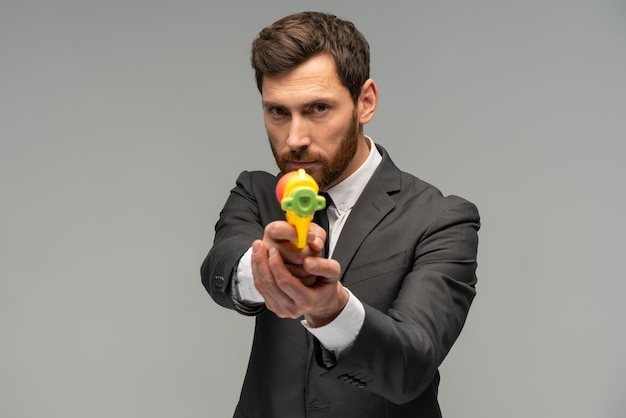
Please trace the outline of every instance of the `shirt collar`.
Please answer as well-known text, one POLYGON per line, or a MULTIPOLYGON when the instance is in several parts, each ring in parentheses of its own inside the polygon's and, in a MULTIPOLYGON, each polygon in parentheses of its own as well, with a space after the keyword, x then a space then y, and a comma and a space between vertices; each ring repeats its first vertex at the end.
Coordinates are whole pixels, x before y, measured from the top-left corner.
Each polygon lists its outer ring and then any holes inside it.
POLYGON ((382 160, 382 157, 371 138, 365 135, 370 144, 370 149, 368 157, 364 163, 352 174, 340 183, 327 190, 327 192, 331 198, 336 209, 340 212, 348 211, 355 205, 357 200, 382 160))

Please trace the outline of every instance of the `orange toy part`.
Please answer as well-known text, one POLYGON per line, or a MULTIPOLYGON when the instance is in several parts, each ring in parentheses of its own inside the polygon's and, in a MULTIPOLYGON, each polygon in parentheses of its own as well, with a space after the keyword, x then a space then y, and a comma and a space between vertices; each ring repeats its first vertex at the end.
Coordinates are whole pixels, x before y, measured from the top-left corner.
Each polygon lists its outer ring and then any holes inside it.
POLYGON ((283 200, 286 185, 290 177, 291 177, 296 174, 296 171, 291 171, 282 176, 279 180, 276 187, 276 195, 279 202, 283 200))

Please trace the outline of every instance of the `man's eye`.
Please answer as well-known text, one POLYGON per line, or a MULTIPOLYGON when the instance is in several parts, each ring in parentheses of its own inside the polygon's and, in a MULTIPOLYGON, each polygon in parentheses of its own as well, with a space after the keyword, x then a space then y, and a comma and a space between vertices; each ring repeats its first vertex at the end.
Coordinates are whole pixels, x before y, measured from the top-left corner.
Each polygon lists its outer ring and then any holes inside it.
POLYGON ((270 113, 276 115, 284 115, 287 113, 281 108, 274 107, 270 109, 270 113))
POLYGON ((315 106, 314 104, 313 110, 314 112, 319 113, 325 112, 328 108, 328 106, 324 104, 316 104, 315 106))

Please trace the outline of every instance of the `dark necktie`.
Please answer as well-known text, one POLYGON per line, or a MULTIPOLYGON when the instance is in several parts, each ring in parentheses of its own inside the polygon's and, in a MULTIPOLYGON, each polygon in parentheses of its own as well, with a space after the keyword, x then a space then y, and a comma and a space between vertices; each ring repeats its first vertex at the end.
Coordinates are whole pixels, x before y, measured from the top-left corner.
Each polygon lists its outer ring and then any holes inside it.
POLYGON ((324 248, 322 255, 324 257, 328 257, 329 253, 330 231, 329 226, 329 222, 327 212, 328 207, 332 204, 332 200, 329 195, 325 192, 321 192, 318 194, 326 199, 326 205, 325 209, 319 210, 315 212, 314 221, 315 222, 326 230, 327 236, 325 243, 324 248))

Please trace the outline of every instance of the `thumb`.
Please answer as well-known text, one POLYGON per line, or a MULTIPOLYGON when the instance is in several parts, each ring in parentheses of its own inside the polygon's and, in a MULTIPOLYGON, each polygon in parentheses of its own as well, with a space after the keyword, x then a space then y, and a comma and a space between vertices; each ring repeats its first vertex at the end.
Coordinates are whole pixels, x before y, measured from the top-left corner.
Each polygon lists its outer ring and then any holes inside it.
POLYGON ((317 257, 306 257, 303 261, 303 266, 306 272, 312 275, 324 277, 335 280, 338 280, 340 275, 341 269, 339 264, 336 260, 317 257))

